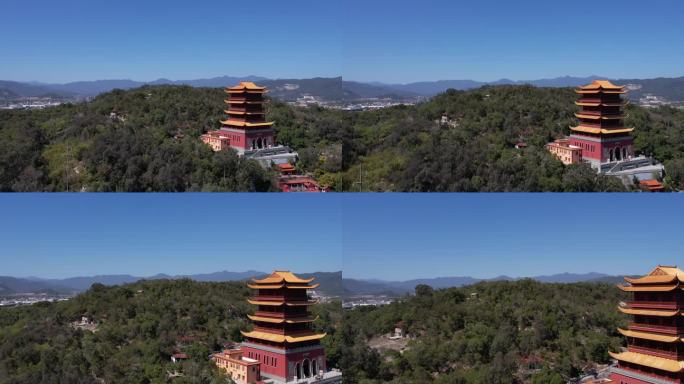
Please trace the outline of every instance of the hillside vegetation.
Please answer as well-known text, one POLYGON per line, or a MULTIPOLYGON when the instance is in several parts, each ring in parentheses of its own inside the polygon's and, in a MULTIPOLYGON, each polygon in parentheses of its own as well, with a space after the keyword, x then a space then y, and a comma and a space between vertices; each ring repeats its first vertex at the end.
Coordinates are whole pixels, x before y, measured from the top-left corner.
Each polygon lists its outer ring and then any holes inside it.
POLYGON ((523 280, 514 282, 485 282, 466 287, 435 290, 425 285, 417 286, 413 295, 383 307, 362 307, 347 311, 340 331, 345 349, 341 363, 347 383, 441 383, 472 384, 508 383, 561 384, 580 375, 596 363, 609 363, 608 350, 618 350, 623 339, 615 329, 627 320, 616 309, 617 303, 625 298, 614 285, 594 283, 552 284, 523 280), (400 321, 411 337, 404 352, 371 349, 367 344, 370 339, 391 332, 400 321))
MULTIPOLYGON (((244 283, 201 283, 188 280, 155 280, 113 287, 96 284, 87 292, 67 301, 11 308, 0 308, 0 382, 9 384, 68 383, 206 383, 226 383, 230 382, 213 365, 208 356, 214 351, 220 350, 226 341, 241 341, 240 329, 248 329, 246 314, 253 309, 245 300, 251 292, 244 283), (78 329, 70 323, 86 315, 97 323, 96 332, 78 329), (176 364, 171 363, 170 356, 177 349, 189 355, 189 360, 176 364), (171 374, 179 374, 173 381, 169 378, 171 374)), ((339 301, 328 304, 314 306, 313 311, 321 317, 313 324, 317 331, 329 332, 324 342, 331 367, 336 367, 339 359, 338 336, 336 332, 341 319, 341 307, 339 301)))
MULTIPOLYGON (((345 154, 349 168, 344 174, 345 186, 350 190, 384 191, 624 191, 624 187, 617 179, 598 175, 586 165, 565 166, 547 152, 543 146, 552 140, 569 134, 569 126, 577 123, 574 115, 576 94, 569 88, 538 88, 530 86, 488 86, 470 91, 449 90, 422 104, 355 113, 351 119, 353 130, 345 154), (453 125, 441 126, 436 122, 446 111, 453 125), (530 146, 522 151, 513 147, 521 139, 530 146)), ((665 163, 667 172, 666 184, 675 189, 684 188, 684 111, 671 108, 645 109, 631 104, 627 109, 627 125, 636 127, 635 149, 639 153, 650 155, 665 163)))
MULTIPOLYGON (((568 88, 537 88, 530 86, 488 86, 470 91, 450 90, 418 105, 394 107, 375 111, 349 112, 314 107, 298 108, 274 100, 268 107, 268 118, 276 121, 277 142, 292 146, 299 154, 298 168, 314 175, 322 185, 341 191, 622 191, 626 188, 615 178, 598 175, 586 165, 565 166, 544 149, 546 143, 569 133, 569 126, 576 123, 574 116, 576 95, 568 88), (451 125, 441 126, 436 122, 445 111, 451 119, 451 125), (513 147, 521 139, 529 146, 521 151, 513 147)), ((233 151, 213 152, 198 139, 203 132, 218 128, 223 112, 224 92, 219 88, 193 88, 185 86, 147 86, 127 91, 116 90, 97 97, 90 102, 32 111, 0 111, 0 191, 274 191, 274 171, 261 169, 256 162, 238 158, 233 151)), ((631 104, 627 109, 627 125, 636 127, 635 147, 638 153, 652 155, 666 166, 665 186, 675 190, 684 189, 684 111, 671 108, 645 109, 631 104)))
MULTIPOLYGON (((220 89, 179 86, 154 86, 125 91, 117 90, 102 95, 87 103, 69 104, 43 110, 19 111, 0 111, 0 191, 272 191, 274 172, 262 169, 256 162, 238 158, 233 151, 214 152, 198 139, 205 131, 218 128, 223 117, 225 93, 220 89)), ((341 118, 338 112, 313 109, 298 109, 279 102, 269 104, 269 118, 277 121, 278 142, 293 146, 301 154, 303 169, 314 173, 334 188, 335 174, 341 167, 341 140, 337 137, 341 118)))

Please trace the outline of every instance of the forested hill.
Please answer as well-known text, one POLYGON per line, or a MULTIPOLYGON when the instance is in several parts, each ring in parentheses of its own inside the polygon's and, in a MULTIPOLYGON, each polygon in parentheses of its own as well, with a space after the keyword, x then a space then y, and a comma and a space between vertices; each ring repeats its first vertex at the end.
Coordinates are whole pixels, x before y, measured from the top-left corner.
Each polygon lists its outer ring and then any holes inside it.
MULTIPOLYGON (((576 95, 570 88, 537 88, 530 86, 489 86, 469 91, 448 91, 416 106, 400 106, 373 111, 349 112, 314 107, 298 108, 273 100, 268 107, 268 118, 276 122, 277 142, 292 146, 299 154, 298 168, 315 176, 321 184, 338 191, 624 191, 625 187, 616 178, 601 176, 585 165, 565 166, 544 149, 546 143, 569 133, 569 126, 576 123, 574 116, 576 95), (451 120, 442 127, 435 122, 446 112, 451 120), (513 147, 520 139, 527 143, 527 148, 519 150, 513 147)), ((274 191, 274 172, 262 169, 255 162, 240 159, 231 151, 213 152, 198 139, 203 132, 218 128, 218 122, 224 115, 223 90, 182 86, 148 86, 127 91, 116 90, 99 96, 90 102, 32 111, 0 111, 0 191, 274 191)), ((684 190, 684 111, 671 108, 645 109, 631 104, 627 109, 627 125, 635 127, 636 152, 653 156, 666 165, 665 185, 671 189, 684 190)))
POLYGON ((594 283, 554 284, 522 280, 514 282, 484 282, 465 287, 436 290, 424 285, 417 286, 415 296, 408 296, 389 305, 378 307, 360 307, 346 312, 340 334, 346 349, 343 355, 342 365, 347 383, 431 383, 485 384, 508 383, 563 384, 588 372, 597 364, 609 363, 608 350, 617 351, 624 341, 615 328, 625 325, 626 317, 617 311, 616 304, 625 299, 624 294, 613 285, 594 283), (369 348, 388 343, 386 336, 400 322, 409 336, 403 352, 381 348, 369 348))
MULTIPOLYGON (((116 90, 99 96, 87 103, 67 104, 43 110, 0 110, 0 191, 274 191, 273 172, 261 168, 256 162, 239 159, 233 151, 214 152, 198 139, 204 131, 218 128, 223 117, 225 92, 219 88, 192 88, 188 86, 148 86, 127 91, 116 90)), ((341 166, 341 112, 316 109, 298 109, 274 100, 268 107, 268 118, 276 121, 277 141, 291 146, 300 153, 301 168, 316 174, 324 184, 335 188, 336 176, 341 166)))
MULTIPOLYGON (((109 288, 97 283, 87 292, 67 301, 10 308, 0 308, 0 382, 9 384, 66 383, 167 383, 171 374, 180 374, 172 383, 216 384, 229 382, 213 365, 209 357, 212 352, 220 350, 225 342, 241 340, 240 330, 248 329, 246 314, 254 309, 245 300, 251 292, 244 283, 231 282, 219 283, 196 282, 189 280, 156 280, 109 288), (170 357, 174 350, 189 354, 189 360, 180 364, 171 364, 170 357), (96 323, 91 329, 79 329, 72 323, 79 320, 85 315, 96 323)), ((314 323, 315 330, 329 333, 324 340, 330 367, 336 367, 339 356, 336 331, 341 319, 341 307, 339 302, 313 306, 313 312, 321 317, 314 323)))
MULTIPOLYGON (((544 149, 544 144, 569 134, 569 126, 577 124, 574 116, 576 95, 571 88, 538 88, 530 86, 488 86, 468 91, 449 90, 422 104, 355 113, 352 117, 353 132, 344 154, 349 168, 344 175, 345 186, 351 190, 378 191, 617 191, 625 189, 615 178, 601 177, 586 166, 564 166, 544 149), (435 122, 446 112, 451 120, 449 125, 441 126, 435 122), (514 149, 515 144, 521 140, 529 145, 523 150, 514 149)), ((684 189, 684 111, 671 108, 645 109, 631 104, 627 109, 627 125, 635 127, 636 152, 654 156, 665 164, 668 175, 665 181, 670 188, 684 189)))

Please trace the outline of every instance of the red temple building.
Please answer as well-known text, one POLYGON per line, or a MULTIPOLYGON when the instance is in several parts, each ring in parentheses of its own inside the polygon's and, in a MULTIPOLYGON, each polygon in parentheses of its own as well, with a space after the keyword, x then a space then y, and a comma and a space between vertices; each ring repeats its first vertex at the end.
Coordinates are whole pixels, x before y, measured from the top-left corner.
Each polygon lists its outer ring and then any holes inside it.
POLYGON ((225 101, 229 108, 225 111, 227 118, 221 122, 222 126, 221 131, 227 133, 230 139, 230 146, 238 151, 238 153, 243 153, 248 150, 267 148, 274 145, 274 135, 273 122, 267 122, 265 118, 265 110, 264 106, 267 101, 264 96, 267 92, 266 88, 258 86, 252 82, 242 82, 238 85, 225 90, 229 97, 225 101))
POLYGON ((304 380, 308 383, 341 383, 342 375, 340 371, 327 371, 325 351, 320 342, 327 334, 312 331, 311 323, 317 319, 310 314, 308 307, 317 303, 308 295, 308 290, 317 288, 319 284, 312 284, 313 278, 303 279, 288 271, 276 271, 262 279, 253 279, 249 287, 255 290, 255 295, 247 301, 257 307, 253 315, 248 315, 253 325, 253 330, 241 332, 245 339, 240 349, 227 351, 213 356, 219 366, 225 368, 232 375, 230 362, 243 361, 233 367, 253 367, 253 371, 258 373, 257 381, 245 381, 245 383, 289 383, 304 380), (259 362, 256 366, 252 362, 259 362), (232 358, 229 362, 229 354, 232 358))
POLYGON ((635 129, 625 127, 622 108, 625 104, 621 96, 626 93, 624 87, 613 85, 610 81, 598 80, 591 84, 580 87, 574 91, 581 96, 576 103, 581 108, 580 112, 575 114, 579 122, 579 126, 571 127, 570 144, 582 149, 582 158, 587 161, 598 163, 612 162, 618 160, 627 159, 633 156, 633 140, 630 133, 635 129))
POLYGON ((646 276, 638 278, 625 278, 628 285, 619 285, 620 290, 633 293, 632 301, 619 307, 620 312, 633 316, 627 328, 618 330, 627 338, 627 348, 619 353, 609 353, 619 364, 611 369, 611 379, 613 383, 628 384, 661 384, 684 383, 684 295, 682 291, 684 284, 684 272, 677 267, 667 266, 658 266, 646 276))
POLYGON ((636 156, 633 146, 633 138, 631 134, 635 129, 625 126, 623 109, 627 102, 621 97, 627 93, 625 87, 616 85, 607 80, 596 80, 590 84, 579 87, 575 91, 580 97, 575 103, 580 109, 575 115, 578 120, 578 125, 570 127, 571 133, 569 137, 559 140, 565 143, 564 147, 559 146, 558 141, 547 145, 547 149, 562 160, 566 165, 575 163, 580 161, 587 162, 601 173, 620 177, 626 185, 633 183, 635 179, 640 180, 650 180, 662 177, 663 171, 663 166, 652 159, 642 156, 636 156), (562 155, 571 150, 573 151, 572 162, 562 155))
POLYGON ((201 136, 201 140, 209 145, 216 151, 232 148, 240 155, 256 159, 266 166, 291 162, 296 159, 297 154, 292 152, 288 146, 276 145, 275 139, 274 122, 266 120, 266 113, 265 106, 269 101, 264 97, 268 91, 265 87, 259 86, 252 82, 241 82, 240 84, 224 89, 229 97, 224 101, 227 106, 225 110, 226 118, 222 120, 220 129, 208 132, 201 136))
POLYGON ((298 154, 286 146, 276 145, 275 138, 274 121, 266 121, 266 113, 265 106, 268 101, 265 97, 267 89, 250 82, 242 82, 236 86, 225 88, 228 98, 224 101, 228 107, 225 111, 226 117, 221 123, 220 129, 210 131, 201 136, 201 140, 208 145, 215 151, 234 149, 238 155, 258 161, 265 168, 274 167, 279 173, 277 184, 280 190, 284 192, 324 192, 328 190, 320 186, 312 176, 296 174, 296 169, 292 164, 296 162, 298 154))

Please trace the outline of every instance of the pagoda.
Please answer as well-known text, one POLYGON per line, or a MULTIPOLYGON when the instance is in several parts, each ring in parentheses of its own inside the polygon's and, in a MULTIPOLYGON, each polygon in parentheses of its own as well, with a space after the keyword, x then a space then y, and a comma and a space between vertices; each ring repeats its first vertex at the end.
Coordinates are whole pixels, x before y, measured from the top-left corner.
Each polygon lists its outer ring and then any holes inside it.
POLYGON ((267 148, 274 145, 274 135, 273 122, 267 122, 265 118, 265 110, 264 106, 267 101, 264 96, 267 92, 266 88, 258 86, 252 82, 242 82, 236 86, 226 88, 225 91, 228 95, 228 99, 224 100, 228 107, 225 111, 227 118, 221 122, 221 131, 228 133, 231 141, 230 147, 236 149, 240 155, 247 150, 267 148))
POLYGON ((627 92, 625 87, 616 85, 607 80, 596 80, 590 84, 578 87, 575 91, 579 96, 575 104, 581 108, 575 115, 578 120, 577 126, 570 126, 570 136, 547 145, 547 149, 567 165, 582 162, 587 162, 600 173, 613 176, 619 177, 625 185, 631 185, 635 181, 652 180, 656 181, 663 176, 664 166, 650 158, 643 156, 635 156, 632 133, 635 128, 625 127, 623 109, 627 102, 622 98, 627 92))
POLYGON ((580 112, 575 114, 579 122, 579 126, 571 127, 570 144, 582 149, 582 159, 599 164, 627 159, 633 156, 633 139, 630 133, 635 129, 624 127, 624 115, 621 108, 626 104, 620 95, 627 93, 623 86, 617 86, 606 80, 597 80, 590 84, 579 88, 574 91, 580 95, 576 105, 580 106, 580 112))
POLYGON ((326 334, 312 332, 311 323, 317 319, 310 315, 308 308, 317 302, 309 297, 308 290, 317 288, 319 284, 311 284, 314 278, 303 279, 288 271, 276 271, 262 279, 253 279, 249 287, 255 290, 255 295, 247 301, 257 307, 254 314, 248 316, 253 323, 253 331, 242 332, 245 340, 242 344, 242 350, 245 357, 259 361, 261 365, 261 375, 279 382, 287 382, 308 379, 321 378, 326 370, 326 361, 324 347, 319 343, 326 334))
POLYGON ((293 163, 296 159, 297 153, 291 151, 289 147, 275 144, 275 137, 274 122, 266 120, 265 106, 269 101, 264 97, 268 91, 265 87, 259 86, 252 82, 242 82, 237 85, 224 89, 228 96, 224 101, 228 108, 224 110, 226 115, 225 119, 220 121, 221 125, 219 129, 207 132, 201 136, 201 140, 212 147, 217 152, 231 147, 241 156, 252 158, 259 161, 265 167, 275 164, 293 163))
POLYGON ((627 348, 619 353, 609 353, 619 364, 611 369, 611 378, 614 383, 635 384, 655 383, 659 384, 684 383, 684 295, 682 291, 684 287, 684 272, 675 266, 658 266, 646 276, 638 278, 624 277, 628 285, 618 285, 621 290, 633 293, 633 300, 618 307, 621 312, 632 316, 632 320, 626 329, 617 330, 627 338, 627 348))

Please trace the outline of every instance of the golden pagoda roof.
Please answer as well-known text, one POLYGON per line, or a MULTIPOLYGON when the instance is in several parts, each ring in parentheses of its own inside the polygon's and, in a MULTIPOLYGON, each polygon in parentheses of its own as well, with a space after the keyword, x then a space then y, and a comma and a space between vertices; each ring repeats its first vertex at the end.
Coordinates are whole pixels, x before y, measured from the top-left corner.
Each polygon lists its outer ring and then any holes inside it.
POLYGON ((643 354, 632 352, 627 352, 617 353, 609 352, 610 356, 617 360, 662 370, 670 372, 681 372, 683 368, 684 362, 643 354))
POLYGON ((596 94, 600 93, 613 94, 621 94, 626 93, 623 86, 618 86, 613 84, 607 80, 595 80, 590 84, 583 86, 581 86, 575 90, 576 93, 585 94, 596 94))
POLYGON ((611 83, 610 81, 606 80, 594 80, 592 83, 584 86, 580 86, 579 89, 586 90, 602 89, 611 90, 620 90, 624 89, 624 86, 618 86, 611 83))
POLYGON ((655 288, 651 291, 668 291, 673 289, 678 286, 680 282, 684 282, 684 271, 675 266, 665 266, 659 265, 652 270, 649 274, 639 278, 624 277, 625 281, 631 284, 631 287, 638 288, 637 290, 650 290, 646 288, 655 288), (652 285, 654 284, 668 284, 663 286, 652 285), (656 288, 663 288, 663 290, 655 289, 656 288), (672 288, 665 290, 665 287, 672 288))
POLYGON ((254 82, 241 82, 237 85, 232 87, 225 88, 227 93, 241 93, 245 92, 254 93, 263 93, 267 91, 265 87, 257 86, 254 82))
POLYGON ((277 324, 281 324, 286 323, 291 324, 312 322, 318 319, 318 316, 315 317, 309 316, 288 319, 280 318, 275 318, 253 315, 247 315, 249 319, 255 321, 259 321, 277 324))
POLYGON ((680 337, 676 336, 669 336, 646 332, 635 331, 618 328, 618 331, 623 335, 627 337, 631 337, 648 340, 663 342, 668 343, 672 343, 680 341, 680 337))
POLYGON ((630 128, 610 129, 590 127, 580 125, 576 127, 570 127, 571 130, 579 132, 592 133, 596 134, 603 133, 601 134, 622 133, 627 133, 632 132, 635 128, 630 128))
POLYGON ((626 292, 669 292, 675 290, 679 288, 679 284, 664 285, 644 286, 638 285, 634 286, 630 286, 618 285, 618 288, 626 292))
POLYGON ((257 284, 262 284, 283 283, 281 282, 290 283, 308 283, 312 282, 316 278, 312 277, 307 279, 303 279, 297 276, 289 271, 274 271, 273 273, 266 277, 262 279, 252 279, 253 282, 257 284))
POLYGON ((264 285, 252 284, 248 284, 248 287, 251 289, 279 289, 284 287, 286 285, 284 284, 278 284, 264 285))
MULTIPOLYGON (((661 276, 672 276, 676 278, 681 282, 684 282, 684 272, 676 266, 667 266, 659 265, 654 268, 651 272, 642 278, 643 279, 654 277, 661 276)), ((631 279, 635 281, 639 284, 639 279, 631 279)))
POLYGON ((223 111, 227 114, 247 115, 262 115, 266 113, 263 111, 240 111, 232 110, 228 109, 223 111))
POLYGON ((249 332, 241 331, 242 335, 246 337, 269 341, 282 343, 283 342, 295 343, 300 342, 316 340, 319 340, 326 336, 326 333, 318 334, 305 334, 298 336, 294 336, 275 334, 265 332, 253 331, 249 332))
POLYGON ((257 300, 247 299, 248 303, 254 305, 274 306, 281 306, 285 304, 285 301, 273 301, 257 300))
POLYGON ((255 321, 259 321, 277 324, 281 324, 285 322, 285 319, 279 318, 266 317, 253 315, 247 315, 247 317, 251 320, 255 321))
POLYGON ((627 103, 625 102, 611 103, 600 102, 602 101, 595 102, 583 101, 579 100, 581 101, 576 101, 575 104, 579 106, 588 106, 595 107, 600 106, 619 107, 623 106, 627 103))
POLYGON ((251 123, 242 121, 227 119, 229 120, 224 120, 220 121, 222 124, 227 125, 245 127, 252 127, 269 126, 274 124, 274 122, 273 122, 251 123))
POLYGON ((316 289, 321 284, 317 283, 314 283, 316 284, 304 285, 299 285, 287 284, 286 287, 292 289, 316 289))
POLYGON ((672 283, 678 280, 678 277, 675 275, 650 275, 639 278, 624 277, 624 280, 632 284, 657 284, 672 283))
POLYGON ((262 100, 246 100, 228 99, 224 99, 224 102, 228 104, 262 104, 270 102, 266 99, 262 100))
POLYGON ((581 94, 597 94, 601 93, 608 94, 624 94, 628 92, 624 90, 619 91, 609 90, 575 90, 576 93, 581 94))
POLYGON ((320 340, 326 336, 326 332, 321 334, 315 334, 300 336, 286 336, 286 341, 290 343, 301 342, 316 340, 320 340))
POLYGON ((621 119, 625 117, 621 115, 593 115, 589 114, 575 113, 575 116, 578 118, 588 119, 599 120, 610 120, 621 119))
POLYGON ((242 335, 246 337, 259 339, 261 340, 265 340, 273 342, 277 342, 281 343, 285 341, 285 337, 284 335, 255 331, 246 332, 241 330, 242 335))
POLYGON ((649 310, 641 309, 627 308, 618 306, 619 311, 626 314, 633 315, 659 316, 662 317, 670 317, 678 315, 680 312, 677 310, 672 311, 662 310, 649 310))

